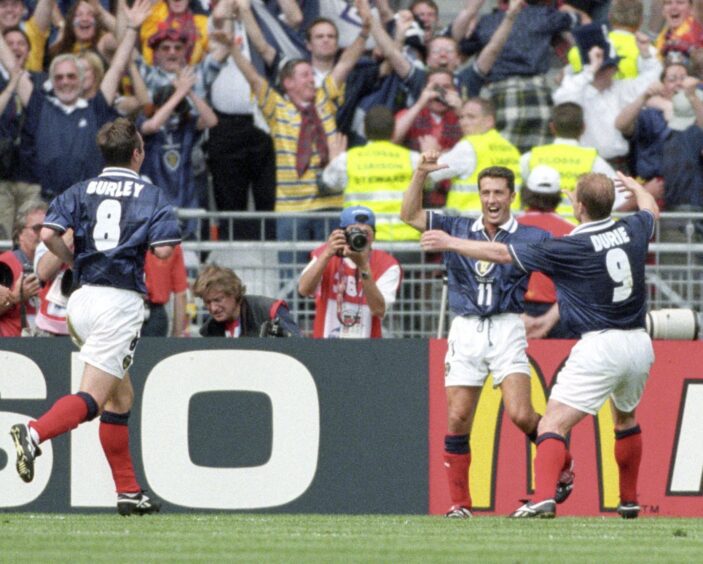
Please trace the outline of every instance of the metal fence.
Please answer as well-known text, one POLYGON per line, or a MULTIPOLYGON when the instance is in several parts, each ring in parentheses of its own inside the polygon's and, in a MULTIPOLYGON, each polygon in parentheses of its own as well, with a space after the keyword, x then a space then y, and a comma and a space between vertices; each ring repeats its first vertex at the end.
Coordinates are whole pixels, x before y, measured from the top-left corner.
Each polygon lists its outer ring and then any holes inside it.
MULTIPOLYGON (((277 241, 274 236, 275 220, 280 214, 233 212, 182 211, 181 216, 197 223, 195 239, 184 243, 185 249, 191 251, 191 276, 202 262, 214 262, 233 268, 247 285, 249 293, 285 298, 304 331, 311 333, 313 314, 312 299, 300 297, 296 290, 298 276, 307 262, 308 253, 324 241, 277 241), (244 220, 258 222, 259 240, 237 241, 237 224, 244 220), (293 264, 280 264, 278 258, 281 251, 294 253, 293 264), (228 234, 227 240, 211 240, 219 232, 228 234)), ((654 242, 650 244, 651 255, 646 270, 650 309, 675 308, 688 308, 699 310, 703 293, 703 213, 664 213, 657 224, 654 242)), ((443 296, 444 271, 439 257, 422 253, 417 242, 375 242, 373 247, 388 251, 399 259, 404 273, 397 300, 384 320, 384 335, 391 337, 430 337, 443 333, 440 324, 448 325, 444 315, 446 302, 443 296)), ((337 226, 338 212, 301 214, 289 217, 326 219, 328 233, 337 226)), ((201 305, 196 303, 199 318, 203 313, 201 305)))
MULTIPOLYGON (((247 292, 285 299, 306 335, 311 333, 314 311, 313 299, 300 297, 297 292, 297 278, 307 262, 310 252, 324 241, 279 241, 275 239, 275 220, 284 217, 325 219, 328 233, 337 226, 339 212, 288 215, 257 212, 210 212, 203 210, 179 210, 179 217, 189 224, 193 237, 183 243, 189 277, 193 281, 202 263, 213 262, 233 268, 247 285, 247 292), (248 234, 256 233, 256 240, 240 240, 240 226, 248 223, 248 234), (282 265, 278 258, 282 251, 293 254, 293 263, 282 265)), ((703 297, 703 213, 664 213, 657 224, 654 242, 650 244, 650 257, 646 271, 650 309, 675 308, 688 308, 700 311, 703 297)), ((384 335, 391 337, 432 337, 441 333, 440 323, 448 325, 444 315, 446 302, 443 296, 444 271, 439 257, 422 253, 417 242, 375 242, 373 247, 385 250, 397 257, 403 268, 403 280, 395 303, 384 320, 384 335)), ((193 335, 204 318, 205 312, 199 300, 192 300, 189 309, 193 315, 193 335)), ((10 241, 0 241, 0 249, 10 248, 10 241)))

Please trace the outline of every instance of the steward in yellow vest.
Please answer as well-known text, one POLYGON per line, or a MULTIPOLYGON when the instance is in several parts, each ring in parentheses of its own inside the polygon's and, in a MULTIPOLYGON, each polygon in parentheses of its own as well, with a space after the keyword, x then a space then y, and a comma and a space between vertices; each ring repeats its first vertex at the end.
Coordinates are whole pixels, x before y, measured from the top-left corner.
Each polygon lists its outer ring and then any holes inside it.
POLYGON ((612 177, 615 173, 608 163, 598 156, 596 149, 579 145, 578 139, 584 131, 583 112, 580 105, 568 102, 553 107, 550 128, 556 138, 552 144, 537 146, 520 158, 520 166, 523 178, 527 178, 536 167, 542 165, 550 167, 558 172, 560 177, 560 186, 563 193, 561 202, 556 209, 557 213, 569 219, 573 219, 573 208, 571 201, 566 193, 574 191, 578 180, 581 175, 592 172, 600 172, 612 177))
POLYGON ((391 110, 383 106, 373 106, 366 114, 364 122, 366 136, 369 140, 367 145, 344 150, 346 143, 344 139, 342 143, 333 136, 328 142, 332 159, 323 171, 318 181, 318 189, 324 194, 344 194, 343 208, 364 206, 372 210, 375 216, 375 239, 385 241, 419 240, 420 234, 399 219, 403 194, 409 184, 415 167, 421 158, 418 153, 390 141, 394 131, 395 119, 391 110))
POLYGON ((370 141, 366 146, 352 148, 347 153, 347 168, 348 182, 344 194, 344 207, 357 206, 366 206, 376 214, 376 240, 384 241, 395 240, 419 240, 420 233, 399 220, 403 193, 409 184, 413 173, 411 150, 388 141, 370 141), (393 214, 394 217, 383 217, 383 214, 393 214))

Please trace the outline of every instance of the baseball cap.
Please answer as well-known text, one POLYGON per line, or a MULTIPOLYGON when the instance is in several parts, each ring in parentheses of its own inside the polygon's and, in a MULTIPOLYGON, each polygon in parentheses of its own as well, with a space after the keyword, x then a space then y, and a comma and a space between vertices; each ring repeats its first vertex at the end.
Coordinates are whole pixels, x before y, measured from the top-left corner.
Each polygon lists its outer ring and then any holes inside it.
POLYGON ((340 217, 340 228, 344 229, 350 225, 358 223, 359 224, 365 224, 375 228, 375 216, 372 210, 364 206, 355 206, 344 209, 340 217))
POLYGON ((527 186, 532 192, 544 194, 555 194, 560 192, 560 173, 555 169, 546 165, 537 165, 530 173, 527 182, 527 186))

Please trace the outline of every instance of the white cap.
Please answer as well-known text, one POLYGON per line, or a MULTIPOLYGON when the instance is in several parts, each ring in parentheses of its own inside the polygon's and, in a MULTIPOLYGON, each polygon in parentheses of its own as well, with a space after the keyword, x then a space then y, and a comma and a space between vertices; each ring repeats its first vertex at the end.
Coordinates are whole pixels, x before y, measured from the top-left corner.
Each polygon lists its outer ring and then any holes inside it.
POLYGON ((560 192, 560 175, 558 171, 551 167, 546 165, 538 165, 531 171, 527 180, 527 186, 532 192, 546 194, 555 194, 560 192))

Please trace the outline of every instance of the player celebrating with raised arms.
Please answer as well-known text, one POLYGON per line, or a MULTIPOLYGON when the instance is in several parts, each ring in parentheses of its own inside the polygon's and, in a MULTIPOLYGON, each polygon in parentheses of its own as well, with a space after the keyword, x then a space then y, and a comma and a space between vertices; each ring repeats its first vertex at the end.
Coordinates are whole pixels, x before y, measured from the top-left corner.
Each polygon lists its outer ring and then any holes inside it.
MULTIPOLYGON (((470 461, 470 432, 482 388, 490 371, 495 386, 500 387, 506 412, 512 421, 532 440, 536 439, 537 427, 540 417, 532 407, 530 393, 530 370, 526 351, 527 343, 524 323, 520 316, 524 310, 524 296, 528 280, 527 274, 516 266, 508 263, 501 264, 469 258, 456 252, 447 252, 444 257, 448 273, 449 305, 455 316, 448 337, 448 350, 445 361, 445 381, 448 412, 448 432, 445 438, 444 460, 452 505, 446 515, 455 518, 470 518, 471 501, 468 476, 470 461)), ((449 238, 464 241, 495 241, 505 244, 516 242, 541 242, 551 235, 537 228, 519 225, 509 209, 515 197, 514 173, 505 167, 488 167, 478 174, 478 183, 482 214, 477 220, 461 217, 451 217, 422 209, 422 193, 424 182, 430 173, 445 167, 437 162, 438 152, 430 151, 423 154, 402 203, 401 219, 421 232, 439 230, 449 238)), ((573 481, 569 460, 563 462, 566 471, 563 481, 558 475, 553 481, 551 495, 563 501, 570 493, 573 481), (553 486, 559 481, 556 495, 553 486)))
POLYGON ((151 513, 160 509, 160 504, 147 496, 137 482, 129 450, 128 418, 133 399, 133 390, 127 370, 132 362, 144 316, 144 270, 145 252, 150 248, 158 258, 169 258, 175 244, 180 243, 180 234, 175 213, 157 187, 142 180, 138 174, 144 158, 144 143, 132 122, 122 118, 103 126, 97 136, 97 143, 107 165, 99 177, 77 183, 52 201, 40 235, 51 252, 72 268, 79 288, 71 294, 67 306, 67 324, 85 365, 79 391, 75 394, 63 396, 38 420, 12 425, 11 434, 17 453, 16 467, 22 481, 31 482, 34 476, 34 461, 41 453, 39 444, 69 431, 101 414, 99 436, 116 485, 118 512, 123 515, 151 513), (74 232, 74 252, 68 247, 61 236, 70 227, 74 232))
POLYGON ((654 198, 633 179, 618 173, 618 182, 635 200, 640 211, 616 222, 609 216, 615 196, 614 183, 606 175, 591 173, 581 177, 576 186, 574 212, 581 224, 569 236, 543 241, 478 242, 454 237, 442 231, 435 230, 424 233, 421 242, 423 249, 430 251, 449 251, 458 255, 502 265, 510 264, 524 272, 538 271, 550 276, 557 288, 560 314, 565 324, 581 336, 559 374, 550 395, 545 414, 538 425, 537 454, 535 462, 536 488, 533 501, 525 503, 511 515, 520 518, 556 516, 556 506, 553 485, 569 456, 565 439, 570 430, 587 415, 595 415, 610 397, 615 429, 615 457, 619 470, 620 503, 617 512, 624 518, 638 517, 637 481, 642 449, 641 431, 635 415, 654 357, 651 340, 645 329, 646 301, 645 266, 649 240, 653 235, 658 208, 654 198))

